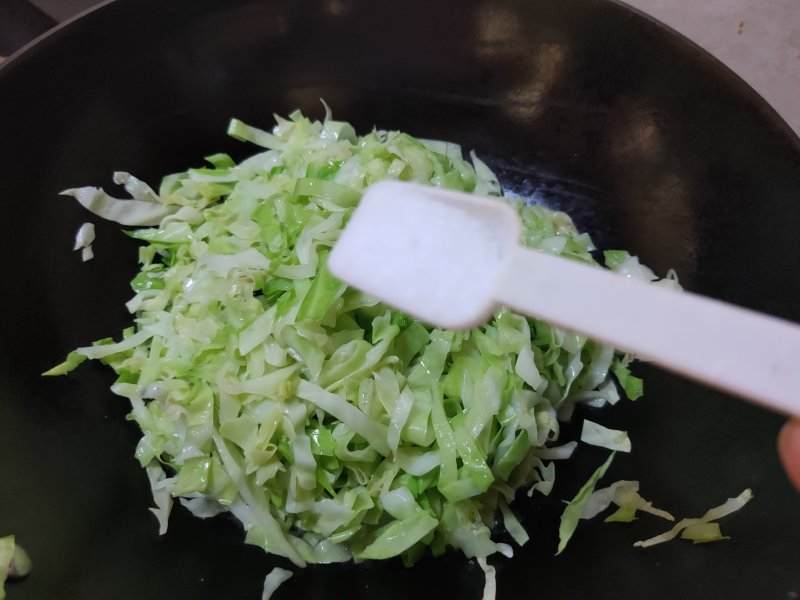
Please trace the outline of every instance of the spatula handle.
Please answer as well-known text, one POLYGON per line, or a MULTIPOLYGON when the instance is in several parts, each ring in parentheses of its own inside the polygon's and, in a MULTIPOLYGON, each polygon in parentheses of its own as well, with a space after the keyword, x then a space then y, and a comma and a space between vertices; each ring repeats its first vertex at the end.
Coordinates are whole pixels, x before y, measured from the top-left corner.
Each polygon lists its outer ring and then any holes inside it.
POLYGON ((604 342, 687 377, 753 401, 788 415, 800 416, 800 325, 687 292, 680 292, 551 255, 518 247, 514 251, 498 287, 497 301, 515 310, 553 323, 604 342))

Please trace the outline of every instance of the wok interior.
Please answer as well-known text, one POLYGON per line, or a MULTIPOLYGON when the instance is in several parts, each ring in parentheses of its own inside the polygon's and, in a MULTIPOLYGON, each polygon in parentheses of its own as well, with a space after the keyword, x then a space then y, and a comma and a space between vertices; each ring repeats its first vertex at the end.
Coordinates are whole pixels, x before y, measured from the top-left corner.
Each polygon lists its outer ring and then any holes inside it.
MULTIPOLYGON (((108 185, 113 170, 128 170, 155 184, 163 174, 201 164, 203 156, 222 150, 241 158, 254 150, 224 137, 231 115, 267 128, 273 117, 297 108, 321 118, 320 97, 361 132, 377 126, 460 143, 494 167, 507 191, 567 211, 601 248, 626 247, 661 274, 674 267, 687 288, 797 321, 800 262, 791 234, 800 226, 800 145, 787 128, 743 83, 687 42, 620 6, 600 0, 408 2, 394 9, 364 0, 331 0, 305 3, 190 0, 170 4, 146 0, 136 3, 112 3, 46 38, 0 70, 0 190, 11 232, 2 238, 7 262, 3 306, 0 421, 0 531, 16 532, 35 560, 35 575, 13 591, 15 598, 257 597, 266 571, 281 562, 241 544, 242 532, 228 519, 201 521, 176 510, 167 537, 157 538, 145 476, 132 458, 138 432, 124 420, 126 405, 107 390, 112 376, 94 364, 69 378, 43 381, 38 375, 76 346, 121 330, 130 320, 123 307, 136 266, 136 244, 111 224, 97 223, 96 259, 84 265, 70 250, 74 233, 88 215, 55 194, 75 185, 108 185)), ((641 364, 647 396, 603 412, 603 423, 630 431, 635 452, 617 459, 606 480, 639 479, 643 495, 680 516, 694 516, 751 486, 756 500, 722 526, 734 540, 706 547, 677 543, 647 551, 631 548, 633 541, 661 531, 662 523, 644 517, 632 525, 584 523, 563 557, 553 558, 561 504, 601 461, 605 453, 584 448, 559 471, 558 487, 549 500, 519 499, 517 511, 533 538, 512 560, 498 560, 500 598, 523 592, 569 597, 783 597, 799 588, 800 524, 797 495, 785 480, 773 448, 780 418, 641 364)), ((405 570, 399 562, 311 568, 288 583, 285 590, 303 597, 478 597, 483 576, 477 566, 452 553, 405 570)))

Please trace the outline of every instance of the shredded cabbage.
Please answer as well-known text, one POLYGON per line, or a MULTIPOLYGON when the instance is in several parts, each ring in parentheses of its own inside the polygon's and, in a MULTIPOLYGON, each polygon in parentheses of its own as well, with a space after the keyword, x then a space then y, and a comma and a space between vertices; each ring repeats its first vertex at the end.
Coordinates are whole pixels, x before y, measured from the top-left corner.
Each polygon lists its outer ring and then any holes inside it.
POLYGON ((635 542, 633 546, 646 548, 669 541, 680 535, 684 539, 690 540, 696 543, 703 543, 723 540, 728 538, 722 535, 719 526, 716 521, 741 509, 752 499, 753 495, 751 489, 745 489, 738 497, 730 498, 721 505, 708 510, 702 517, 683 519, 667 532, 649 539, 635 542))
POLYGON ((610 466, 610 465, 616 453, 612 453, 604 463, 594 472, 572 500, 567 505, 561 516, 561 521, 559 529, 559 542, 557 554, 561 554, 564 550, 575 531, 589 501, 599 480, 603 477, 610 466))
POLYGON ((27 553, 21 546, 17 545, 14 534, 0 538, 0 600, 5 600, 5 583, 8 578, 21 578, 27 576, 32 569, 32 563, 27 553))
POLYGON ((486 558, 479 558, 477 561, 485 576, 485 581, 482 599, 485 600, 496 600, 496 569, 487 562, 486 558))
POLYGON ((165 217, 172 212, 169 206, 163 204, 156 198, 152 200, 122 199, 113 198, 100 188, 85 187, 83 188, 65 190, 60 194, 73 197, 81 204, 96 215, 106 219, 133 226, 142 225, 156 225, 165 217))
POLYGON ((292 577, 293 573, 285 569, 275 566, 265 578, 261 600, 270 600, 273 594, 279 586, 292 577))
MULTIPOLYGON (((554 460, 569 458, 576 442, 559 445, 559 418, 570 415, 576 403, 605 404, 619 401, 615 379, 632 399, 642 394, 642 382, 628 371, 631 358, 582 336, 500 309, 488 324, 464 333, 432 329, 337 281, 326 268, 327 255, 367 185, 388 177, 499 197, 498 179, 473 153, 471 165, 456 144, 418 140, 401 132, 376 130, 358 138, 349 124, 331 119, 329 111, 324 121, 313 121, 296 111, 267 132, 233 119, 228 133, 265 149, 240 163, 221 153, 206 158, 208 165, 165 177, 156 191, 126 172, 113 175, 132 198, 119 200, 94 187, 64 191, 99 216, 127 225, 147 225, 127 233, 145 244, 139 250, 141 269, 131 283, 134 295, 127 305, 135 320, 118 340, 103 339, 76 350, 46 375, 64 375, 87 359, 99 360, 117 371, 113 392, 128 399, 142 434, 135 453, 151 482, 160 532, 164 533, 174 497, 201 519, 229 510, 244 526, 247 541, 299 565, 399 557, 410 565, 427 550, 437 556, 452 546, 477 559, 487 573, 487 597, 494 595, 493 571, 483 559, 497 552, 514 553, 491 539, 498 507, 515 542, 523 545, 529 538, 508 505, 518 488, 549 495, 555 478, 554 460)), ((567 215, 509 198, 520 212, 525 245, 597 266, 589 236, 579 233, 567 215)), ((577 525, 609 458, 568 506, 562 519, 560 553, 577 525)), ((626 436, 596 427, 590 441, 627 451, 626 436)), ((642 272, 627 254, 610 256, 632 275, 642 272)))
POLYGON ((92 244, 95 239, 95 229, 93 223, 84 223, 77 231, 73 250, 81 250, 82 261, 85 262, 92 259, 94 255, 92 248, 92 244))
POLYGON ((5 600, 5 590, 4 586, 15 551, 15 545, 14 536, 8 536, 0 538, 0 600, 5 600))
POLYGON ((585 419, 582 426, 581 441, 588 444, 606 448, 611 450, 629 453, 632 446, 629 438, 627 432, 618 430, 610 429, 592 421, 585 419))
POLYGON ((613 482, 609 487, 594 491, 584 507, 580 519, 591 519, 603 512, 613 503, 619 507, 617 511, 606 518, 605 522, 629 522, 636 519, 636 512, 640 510, 674 522, 674 518, 670 513, 653 507, 651 502, 647 501, 639 495, 639 481, 622 481, 613 482))

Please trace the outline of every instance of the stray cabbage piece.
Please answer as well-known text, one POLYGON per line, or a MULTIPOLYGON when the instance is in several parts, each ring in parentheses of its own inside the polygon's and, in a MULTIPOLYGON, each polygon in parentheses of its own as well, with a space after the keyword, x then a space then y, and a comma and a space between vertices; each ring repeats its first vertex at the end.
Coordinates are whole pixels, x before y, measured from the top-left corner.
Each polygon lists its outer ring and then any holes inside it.
POLYGON ((93 224, 88 222, 81 225, 81 226, 76 234, 75 242, 73 250, 81 250, 82 260, 85 262, 92 259, 94 255, 92 248, 92 244, 95 239, 95 229, 93 224))
POLYGON ((496 600, 496 569, 491 565, 489 565, 486 558, 478 558, 477 560, 478 564, 484 573, 485 579, 484 588, 482 598, 482 600, 496 600))
POLYGON ((744 507, 753 497, 752 491, 748 487, 739 496, 729 499, 721 505, 708 510, 702 517, 683 519, 667 532, 649 539, 635 542, 633 546, 646 548, 672 540, 680 534, 683 539, 687 539, 697 543, 701 543, 724 540, 729 538, 723 536, 716 521, 737 511, 744 507))
POLYGON ((581 441, 588 444, 606 448, 615 451, 619 451, 629 453, 631 450, 631 443, 629 438, 627 432, 618 430, 610 429, 592 421, 585 419, 582 426, 581 441))
POLYGON ((639 495, 639 482, 620 480, 607 487, 593 492, 583 509, 580 519, 592 519, 604 511, 613 503, 619 507, 617 511, 606 518, 604 522, 629 522, 636 519, 636 512, 640 510, 674 522, 674 518, 670 513, 653 507, 651 502, 647 501, 639 495))
POLYGON ((157 225, 165 217, 177 210, 178 206, 170 207, 155 201, 128 199, 119 199, 111 197, 103 189, 94 187, 82 187, 62 191, 60 195, 72 196, 86 208, 99 217, 125 225, 134 226, 148 226, 157 225))
POLYGON ((292 577, 293 573, 285 569, 275 566, 265 578, 261 600, 270 600, 270 599, 279 586, 292 577))
MULTIPOLYGON (((300 564, 400 557, 410 565, 428 550, 436 556, 452 546, 477 559, 513 551, 490 537, 497 507, 517 544, 528 538, 508 506, 518 488, 550 494, 555 476, 554 460, 568 458, 577 444, 559 444, 559 417, 567 419, 576 404, 615 404, 619 399, 615 378, 632 399, 642 394, 642 381, 629 373, 630 357, 577 334, 500 309, 489 323, 465 333, 427 327, 338 282, 326 268, 327 256, 366 186, 381 179, 398 179, 498 197, 501 191, 495 174, 473 154, 467 162, 457 144, 416 139, 406 133, 376 130, 359 137, 348 123, 333 120, 326 106, 326 119, 313 122, 297 110, 268 132, 232 119, 228 133, 265 149, 238 163, 225 153, 205 157, 209 165, 166 176, 156 191, 126 172, 113 175, 132 198, 120 201, 93 187, 65 191, 94 213, 122 224, 149 226, 126 233, 143 242, 139 255, 141 270, 131 283, 135 295, 126 305, 136 321, 117 341, 107 338, 76 350, 46 375, 65 375, 86 359, 103 361, 119 375, 111 391, 131 401, 131 417, 143 431, 135 456, 149 475, 161 534, 165 532, 174 497, 201 519, 229 510, 245 527, 247 542, 300 564)), ((510 203, 521 213, 524 245, 597 266, 590 237, 577 231, 569 216, 511 198, 497 200, 510 203)), ((565 510, 559 553, 574 530, 609 459, 565 510)), ((612 255, 632 273, 640 272, 626 254, 612 255)))
POLYGON ((599 480, 603 477, 610 466, 613 459, 616 453, 612 452, 604 463, 599 467, 595 471, 581 488, 576 495, 567 505, 562 514, 559 530, 559 541, 557 555, 563 552, 575 531, 582 516, 585 508, 590 499, 599 480))
POLYGON ((7 578, 22 578, 27 576, 32 570, 32 563, 27 553, 21 546, 17 545, 14 534, 0 538, 0 600, 5 600, 5 592, 4 585, 7 578))
POLYGON ((152 463, 146 466, 146 471, 150 483, 153 496, 156 506, 150 509, 156 518, 159 524, 159 534, 162 535, 167 532, 168 523, 168 519, 171 512, 173 500, 170 490, 169 482, 166 474, 161 466, 155 463, 152 463))
MULTIPOLYGON (((619 509, 606 518, 604 522, 630 522, 636 519, 637 510, 671 521, 675 520, 671 514, 663 510, 653 507, 652 502, 646 500, 639 495, 639 481, 618 481, 605 488, 595 491, 596 484, 604 475, 614 455, 613 452, 604 464, 598 468, 568 505, 561 517, 559 553, 563 550, 576 528, 580 519, 586 520, 594 518, 604 511, 614 502, 619 509)), ((680 535, 682 539, 687 539, 697 543, 704 543, 729 539, 722 535, 717 520, 743 508, 753 497, 751 490, 747 488, 743 493, 708 511, 700 518, 683 519, 667 532, 649 539, 635 542, 634 547, 646 548, 672 540, 680 535)))

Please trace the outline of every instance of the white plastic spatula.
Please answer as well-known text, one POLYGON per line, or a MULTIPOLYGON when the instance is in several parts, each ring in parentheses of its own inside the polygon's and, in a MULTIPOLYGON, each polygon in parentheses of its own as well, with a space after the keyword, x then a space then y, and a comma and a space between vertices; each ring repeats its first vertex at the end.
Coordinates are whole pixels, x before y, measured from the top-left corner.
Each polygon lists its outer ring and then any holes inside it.
POLYGON ((604 342, 676 372, 789 415, 800 416, 800 325, 686 292, 677 291, 522 247, 519 242, 521 227, 516 211, 501 201, 400 182, 382 182, 369 187, 329 257, 330 272, 347 283, 411 315, 442 328, 465 329, 485 322, 500 304, 604 342))

